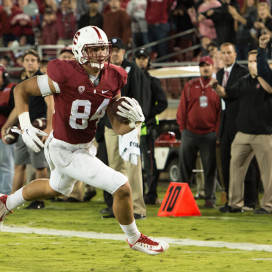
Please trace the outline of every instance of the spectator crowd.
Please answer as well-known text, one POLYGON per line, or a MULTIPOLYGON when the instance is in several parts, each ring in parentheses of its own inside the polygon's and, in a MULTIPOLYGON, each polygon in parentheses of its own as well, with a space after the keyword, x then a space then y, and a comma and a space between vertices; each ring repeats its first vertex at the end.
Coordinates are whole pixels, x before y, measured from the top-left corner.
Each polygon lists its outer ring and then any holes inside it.
MULTIPOLYGON (((0 46, 14 48, 27 45, 67 45, 71 44, 73 36, 76 30, 88 25, 94 25, 104 30, 109 39, 116 37, 121 38, 126 48, 130 49, 140 47, 148 43, 154 42, 172 35, 195 27, 197 33, 180 37, 168 42, 162 42, 155 45, 149 50, 155 59, 197 43, 201 43, 201 50, 195 51, 193 56, 187 56, 187 61, 198 60, 201 55, 208 54, 208 44, 215 44, 218 49, 223 42, 230 42, 236 45, 237 60, 247 60, 247 53, 257 46, 258 37, 263 33, 271 34, 272 28, 272 22, 270 1, 266 0, 168 0, 159 1, 139 0, 44 0, 0 0, 0 46)), ((46 50, 43 57, 49 59, 56 57, 56 51, 46 50)), ((165 60, 171 61, 182 60, 182 55, 165 60)), ((271 41, 268 46, 268 51, 271 56, 271 41)))

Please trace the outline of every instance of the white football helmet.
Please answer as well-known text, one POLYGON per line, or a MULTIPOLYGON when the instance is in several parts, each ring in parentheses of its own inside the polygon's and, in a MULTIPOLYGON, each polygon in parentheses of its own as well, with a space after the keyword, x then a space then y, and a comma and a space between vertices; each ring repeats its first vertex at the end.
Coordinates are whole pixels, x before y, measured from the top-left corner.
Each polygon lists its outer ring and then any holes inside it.
POLYGON ((108 41, 108 39, 104 31, 99 28, 95 26, 88 26, 78 30, 74 36, 73 40, 72 49, 74 55, 77 61, 81 64, 90 64, 90 66, 102 69, 104 66, 104 62, 109 61, 111 50, 111 45, 108 41), (98 54, 94 47, 105 47, 104 54, 98 54))

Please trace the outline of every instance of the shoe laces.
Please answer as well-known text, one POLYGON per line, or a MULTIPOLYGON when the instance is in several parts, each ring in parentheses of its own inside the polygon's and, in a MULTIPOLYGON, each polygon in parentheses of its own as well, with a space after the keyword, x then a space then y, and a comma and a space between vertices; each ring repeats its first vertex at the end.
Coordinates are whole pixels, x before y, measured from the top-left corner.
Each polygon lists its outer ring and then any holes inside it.
POLYGON ((146 244, 152 246, 158 246, 159 244, 159 243, 153 240, 149 237, 142 234, 141 235, 139 239, 138 239, 137 243, 146 244))

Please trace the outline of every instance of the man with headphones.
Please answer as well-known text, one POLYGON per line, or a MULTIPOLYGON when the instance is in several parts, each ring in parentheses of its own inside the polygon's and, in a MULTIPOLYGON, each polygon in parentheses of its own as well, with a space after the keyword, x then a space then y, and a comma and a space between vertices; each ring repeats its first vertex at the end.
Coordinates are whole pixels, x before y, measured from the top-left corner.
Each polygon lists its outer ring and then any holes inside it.
POLYGON ((159 176, 154 155, 154 147, 156 135, 156 126, 157 124, 156 115, 161 113, 167 108, 168 104, 166 96, 161 86, 159 79, 153 77, 149 74, 148 70, 150 66, 150 59, 148 51, 144 48, 141 48, 135 52, 134 59, 137 65, 144 73, 149 82, 151 93, 151 102, 149 114, 146 118, 145 123, 142 123, 140 142, 140 146, 142 157, 143 167, 142 171, 143 173, 143 177, 144 185, 146 184, 148 188, 147 192, 144 197, 145 204, 156 204, 157 194, 157 188, 159 176))
MULTIPOLYGON (((0 132, 0 191, 6 194, 10 194, 11 193, 13 177, 14 173, 14 145, 5 145, 2 139, 1 130, 0 132)), ((0 63, 0 130, 6 121, 9 114, 12 110, 14 106, 14 101, 10 97, 11 90, 15 87, 16 83, 11 83, 7 72, 4 66, 0 63)))

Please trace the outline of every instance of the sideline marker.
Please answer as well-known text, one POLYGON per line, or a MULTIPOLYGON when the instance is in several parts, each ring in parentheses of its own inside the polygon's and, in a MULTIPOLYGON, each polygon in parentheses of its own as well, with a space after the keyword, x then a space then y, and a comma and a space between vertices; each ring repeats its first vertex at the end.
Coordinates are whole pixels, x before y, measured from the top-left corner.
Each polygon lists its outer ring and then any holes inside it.
POLYGON ((201 216, 201 213, 198 207, 191 191, 187 183, 183 183, 171 182, 168 188, 158 213, 157 216, 177 216, 175 217, 182 216, 201 216))

